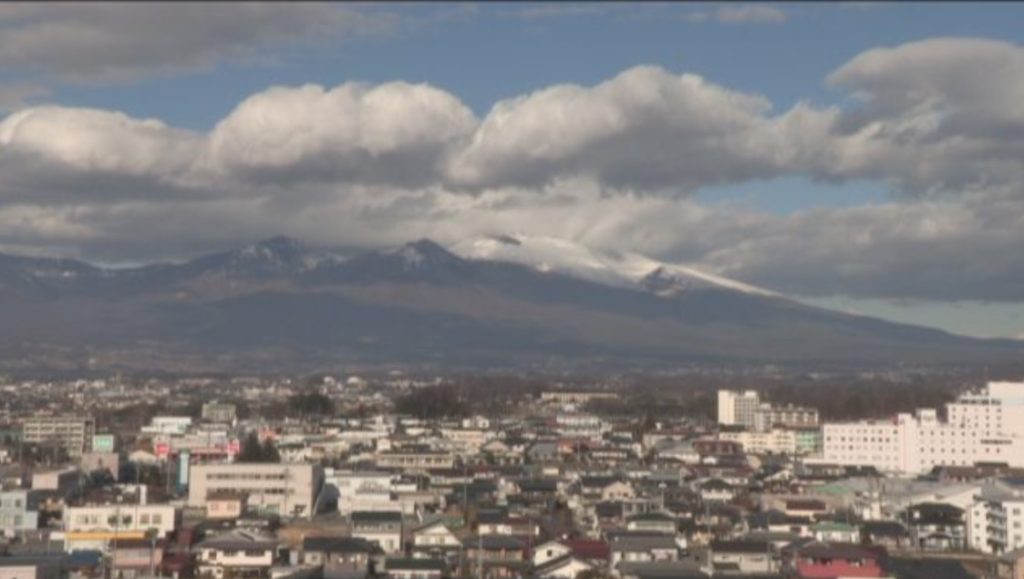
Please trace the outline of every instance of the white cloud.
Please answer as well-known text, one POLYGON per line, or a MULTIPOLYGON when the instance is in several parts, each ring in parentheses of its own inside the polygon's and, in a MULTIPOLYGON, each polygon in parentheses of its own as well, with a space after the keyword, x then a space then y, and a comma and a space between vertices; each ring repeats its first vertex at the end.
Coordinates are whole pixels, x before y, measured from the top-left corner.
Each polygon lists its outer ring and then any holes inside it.
POLYGON ((863 53, 835 71, 827 81, 859 96, 851 106, 822 109, 803 103, 777 113, 766 98, 720 86, 692 74, 675 74, 656 67, 636 67, 595 86, 559 85, 499 102, 480 120, 454 95, 432 86, 407 84, 273 87, 244 100, 209 133, 196 133, 115 112, 48 106, 23 109, 0 121, 0 242, 6 247, 80 251, 84 256, 118 260, 166 257, 223 247, 282 232, 323 245, 379 246, 424 236, 451 243, 470 236, 511 232, 563 237, 599 248, 628 249, 704 267, 758 285, 797 294, 916 299, 1024 301, 1023 131, 1021 47, 999 42, 941 39, 863 53), (783 216, 729 206, 704 206, 687 194, 703 186, 788 175, 830 180, 881 179, 912 195, 860 207, 809 210, 783 216))
POLYGON ((345 6, 311 3, 169 3, 115 3, 50 3, 6 4, 0 7, 0 66, 80 82, 119 80, 162 73, 208 69, 222 60, 265 58, 267 48, 338 36, 349 36, 388 29, 392 20, 384 14, 357 11, 345 6))
POLYGON ((828 76, 828 83, 852 91, 861 104, 846 113, 837 128, 836 154, 831 163, 820 168, 824 175, 886 179, 904 192, 915 195, 980 193, 1020 195, 1024 172, 1020 160, 1024 154, 1024 48, 1001 41, 954 38, 940 38, 866 51, 828 76))
POLYGON ((210 136, 208 162, 217 170, 251 179, 284 183, 302 181, 395 182, 421 186, 439 179, 440 164, 449 148, 469 138, 477 123, 473 113, 455 97, 434 87, 397 82, 372 87, 350 83, 328 90, 314 84, 296 88, 275 87, 249 97, 217 125, 210 136))
POLYGON ((767 177, 777 174, 805 153, 774 137, 779 133, 790 133, 787 123, 799 123, 808 140, 828 127, 803 109, 775 118, 767 116, 772 104, 763 97, 729 90, 691 74, 675 75, 657 67, 636 67, 596 86, 559 85, 497 103, 483 120, 470 145, 454 156, 449 170, 453 184, 475 187, 511 185, 538 186, 563 177, 590 176, 612 186, 640 189, 674 189, 688 192, 705 185, 767 177))
POLYGON ((186 182, 203 137, 188 131, 169 127, 159 120, 131 118, 119 112, 47 106, 24 109, 7 116, 0 124, 0 202, 29 200, 39 203, 94 202, 162 194, 186 182))

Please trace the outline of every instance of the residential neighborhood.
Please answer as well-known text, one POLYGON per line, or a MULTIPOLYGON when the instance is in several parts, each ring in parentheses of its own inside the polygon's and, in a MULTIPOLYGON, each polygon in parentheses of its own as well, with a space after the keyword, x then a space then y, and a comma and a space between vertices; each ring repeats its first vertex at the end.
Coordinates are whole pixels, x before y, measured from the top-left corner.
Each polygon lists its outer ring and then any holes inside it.
POLYGON ((422 400, 453 395, 435 380, 340 378, 325 376, 312 381, 264 380, 158 382, 128 387, 112 379, 5 387, 1 508, 3 577, 223 578, 434 577, 652 578, 673 577, 898 578, 1021 577, 1024 561, 1024 383, 996 382, 969 386, 942 409, 846 422, 823 421, 816 408, 774 403, 758 391, 718 390, 713 416, 657 417, 623 410, 621 390, 558 386, 503 401, 504 411, 478 415, 459 408, 460 398, 434 408, 422 400))

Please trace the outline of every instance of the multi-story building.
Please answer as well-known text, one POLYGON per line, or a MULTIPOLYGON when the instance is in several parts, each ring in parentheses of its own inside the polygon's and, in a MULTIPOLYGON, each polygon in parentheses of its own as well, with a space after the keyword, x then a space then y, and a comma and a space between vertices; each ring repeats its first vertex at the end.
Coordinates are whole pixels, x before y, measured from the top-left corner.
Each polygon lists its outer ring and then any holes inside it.
POLYGON ((351 514, 352 528, 352 537, 376 543, 382 548, 385 553, 392 554, 402 550, 403 516, 401 512, 371 511, 356 511, 351 514))
POLYGON ((736 442, 742 445, 744 452, 751 454, 785 454, 792 455, 798 452, 796 431, 776 429, 769 431, 753 431, 723 432, 719 434, 719 439, 736 442))
POLYGON ((225 423, 233 423, 236 418, 236 405, 228 403, 209 402, 202 405, 201 416, 202 420, 210 422, 225 423))
POLYGON ((140 501, 127 504, 118 503, 114 504, 76 506, 65 506, 63 515, 65 534, 65 547, 67 551, 86 550, 105 550, 111 541, 125 539, 146 539, 148 533, 155 533, 156 537, 166 538, 176 527, 177 519, 175 506, 163 504, 149 504, 140 501))
POLYGON ((763 432, 778 428, 796 428, 817 427, 819 420, 819 415, 817 409, 789 405, 783 406, 775 406, 763 402, 760 407, 754 412, 753 425, 754 430, 763 432))
POLYGON ((970 548, 989 553, 1004 553, 1024 547, 1024 481, 1003 479, 983 486, 967 512, 967 536, 970 548))
POLYGON ((754 428, 755 413, 762 406, 758 392, 750 390, 742 392, 727 390, 718 390, 718 423, 722 425, 741 425, 750 428, 754 428))
POLYGON ((246 503, 250 509, 285 516, 312 518, 323 485, 324 477, 322 469, 319 465, 300 464, 251 464, 233 463, 229 464, 199 464, 190 466, 188 482, 188 506, 203 507, 212 493, 235 491, 246 494, 246 503))
POLYGON ((65 449, 70 457, 77 458, 89 450, 95 431, 95 420, 91 417, 69 416, 39 416, 25 419, 22 424, 22 438, 25 443, 35 444, 54 443, 65 449))
POLYGON ((39 500, 43 491, 23 489, 14 489, 0 492, 0 528, 5 532, 15 533, 37 529, 39 525, 39 500))
POLYGON ((454 455, 449 452, 433 450, 426 448, 403 448, 378 452, 375 457, 377 467, 382 468, 416 470, 439 469, 450 469, 454 467, 455 461, 454 455))
POLYGON ((1024 466, 1024 383, 991 383, 981 391, 963 395, 947 406, 947 420, 941 421, 935 409, 920 409, 914 414, 902 413, 889 420, 826 424, 823 428, 823 461, 844 465, 874 465, 883 471, 903 473, 922 473, 938 466, 968 466, 978 463, 1004 463, 1010 466, 1024 466))
POLYGON ((332 473, 326 477, 326 485, 336 487, 338 496, 337 501, 339 512, 344 515, 348 515, 355 511, 393 511, 399 509, 399 504, 392 492, 392 480, 395 476, 387 472, 364 471, 332 473))

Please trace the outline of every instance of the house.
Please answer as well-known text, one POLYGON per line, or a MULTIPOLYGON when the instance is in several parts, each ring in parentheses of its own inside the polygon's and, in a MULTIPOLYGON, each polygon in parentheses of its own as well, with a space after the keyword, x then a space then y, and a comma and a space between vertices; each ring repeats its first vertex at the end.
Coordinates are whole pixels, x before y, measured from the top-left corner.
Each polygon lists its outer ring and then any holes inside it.
POLYGON ((778 567, 772 544, 766 541, 744 540, 713 540, 709 546, 712 568, 715 573, 769 574, 777 571, 778 567))
POLYGON ((675 518, 663 512, 651 512, 634 515, 627 518, 627 529, 631 531, 641 531, 662 534, 674 535, 677 531, 677 523, 675 518))
POLYGON ((199 574, 220 579, 226 577, 237 577, 241 576, 263 578, 268 577, 275 560, 275 553, 278 543, 274 536, 261 534, 249 531, 235 531, 203 540, 195 548, 199 574))
POLYGON ((678 559, 679 547, 672 536, 622 536, 613 540, 610 545, 611 557, 611 566, 614 568, 623 561, 633 562, 638 561, 673 561, 678 559))
POLYGON ((574 579, 581 573, 594 569, 594 565, 587 561, 579 558, 570 553, 564 555, 547 561, 543 564, 534 568, 533 572, 533 576, 541 578, 574 579))
POLYGON ((399 512, 377 511, 356 511, 351 514, 352 530, 352 536, 378 543, 385 553, 390 554, 400 552, 402 548, 403 515, 399 512))
POLYGON ((384 557, 384 552, 378 543, 359 538, 349 537, 305 537, 302 544, 302 556, 301 560, 303 564, 317 566, 321 565, 326 569, 357 571, 372 571, 381 567, 384 557))
POLYGON ((512 516, 499 512, 481 512, 477 520, 479 533, 486 535, 508 535, 524 537, 535 537, 539 535, 539 525, 534 521, 524 517, 512 516))
POLYGON ((861 539, 859 542, 866 543, 883 547, 889 550, 904 548, 910 544, 910 537, 906 528, 901 523, 894 521, 865 521, 861 526, 861 539))
POLYGON ((908 507, 906 514, 906 518, 914 545, 920 549, 943 551, 964 549, 966 545, 966 532, 965 511, 955 506, 943 503, 922 503, 908 507))
POLYGON ((545 542, 533 548, 532 553, 532 562, 536 571, 540 574, 541 568, 552 577, 562 576, 570 570, 575 569, 577 573, 583 570, 597 568, 604 568, 609 564, 610 550, 608 543, 599 540, 589 539, 564 539, 545 542), (556 560, 562 562, 553 566, 547 565, 556 560))
POLYGON ((412 553, 415 558, 443 558, 459 551, 461 547, 461 541, 449 527, 443 519, 436 519, 412 530, 412 553))
POLYGON ((736 494, 736 490, 732 485, 721 479, 717 478, 713 478, 703 482, 699 486, 699 493, 702 500, 706 502, 727 502, 732 500, 736 494))
POLYGON ((153 576, 154 571, 162 568, 165 543, 164 540, 157 540, 154 536, 154 540, 138 539, 125 539, 117 541, 113 547, 112 564, 116 577, 123 579, 131 579, 135 577, 153 576))
POLYGON ((393 579, 440 579, 448 573, 448 565, 445 560, 426 558, 389 558, 385 559, 384 570, 387 577, 393 579))
POLYGON ((558 498, 559 488, 557 479, 543 478, 532 478, 518 480, 515 483, 519 493, 527 502, 545 504, 558 498))
POLYGON ((497 577, 514 577, 522 575, 529 566, 529 562, 526 558, 526 544, 521 540, 515 537, 503 535, 478 535, 466 538, 463 542, 463 547, 466 554, 466 561, 472 565, 481 565, 483 570, 473 569, 472 577, 482 576, 486 578, 497 577))
POLYGON ((801 579, 808 578, 873 578, 887 576, 881 566, 879 552, 857 545, 834 543, 823 543, 813 542, 796 549, 793 558, 793 565, 801 579))
POLYGON ((600 475, 598 476, 584 476, 580 478, 580 492, 585 499, 604 501, 613 501, 618 500, 631 499, 636 497, 635 489, 628 483, 619 479, 617 476, 610 476, 600 475))
POLYGON ((776 510, 770 510, 765 512, 753 514, 750 518, 750 526, 753 528, 763 529, 775 533, 791 533, 803 537, 811 537, 812 533, 811 529, 814 524, 813 520, 807 517, 792 516, 776 510))
MULTIPOLYGON (((679 561, 631 562, 624 562, 619 565, 616 570, 621 579, 708 579, 709 575, 691 560, 679 561)), ((757 579, 775 579, 776 576, 757 576, 757 579)))
POLYGON ((822 542, 859 543, 861 536, 859 528, 855 525, 833 521, 820 521, 811 526, 811 532, 815 540, 822 542))
POLYGON ((816 499, 791 499, 785 501, 783 511, 786 515, 796 517, 804 517, 816 520, 828 512, 828 507, 823 501, 816 499))

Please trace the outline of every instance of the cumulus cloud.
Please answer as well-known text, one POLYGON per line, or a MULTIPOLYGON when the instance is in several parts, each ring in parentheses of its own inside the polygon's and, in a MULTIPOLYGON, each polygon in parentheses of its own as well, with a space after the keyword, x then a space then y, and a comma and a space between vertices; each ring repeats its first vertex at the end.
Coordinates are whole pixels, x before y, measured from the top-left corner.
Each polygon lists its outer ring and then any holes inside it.
POLYGON ((1007 192, 1020 195, 1024 169, 1019 160, 1024 156, 1024 48, 1009 43, 982 39, 940 38, 866 51, 828 76, 829 84, 851 91, 860 103, 843 116, 836 129, 840 136, 834 144, 838 153, 831 164, 818 168, 826 175, 885 179, 907 194, 920 195, 1007 192))
POLYGON ((389 28, 392 19, 387 16, 330 4, 302 3, 277 4, 271 3, 70 3, 6 4, 0 7, 0 66, 10 70, 23 70, 80 82, 110 81, 160 73, 206 69, 221 61, 266 57, 266 48, 332 36, 362 34, 389 28))
POLYGON ((776 112, 765 97, 720 86, 698 76, 639 66, 595 86, 559 85, 498 102, 479 120, 456 96, 434 86, 408 84, 272 87, 249 97, 206 134, 179 129, 157 120, 132 118, 117 112, 51 106, 23 108, 0 121, 0 245, 117 260, 177 257, 284 233, 316 244, 373 247, 425 236, 444 242, 508 232, 564 237, 598 248, 632 250, 701 267, 759 285, 800 295, 922 299, 1024 301, 1024 206, 1021 192, 1022 48, 1007 43, 961 39, 939 39, 865 52, 837 69, 826 81, 854 96, 848 105, 824 108, 804 103, 776 112), (718 184, 794 175, 829 181, 881 179, 903 194, 883 203, 775 215, 733 205, 704 205, 689 193, 718 184))
POLYGON ((174 188, 191 170, 202 137, 189 131, 172 128, 156 119, 135 119, 118 112, 50 106, 24 109, 10 115, 0 122, 0 202, 30 200, 36 203, 95 202, 151 195, 174 188))
POLYGON ((386 182, 422 185, 440 178, 441 163, 448 150, 471 136, 477 122, 472 112, 453 95, 431 86, 395 82, 372 87, 350 82, 328 91, 316 84, 296 88, 276 87, 249 97, 217 125, 210 136, 207 162, 217 170, 255 180, 291 183, 305 181, 386 182))
POLYGON ((793 132, 786 124, 799 122, 801 131, 822 133, 828 126, 800 111, 774 118, 768 116, 772 104, 763 97, 730 90, 691 74, 676 75, 657 67, 636 67, 596 86, 559 85, 497 103, 482 122, 469 145, 453 157, 449 172, 453 184, 478 187, 505 185, 539 186, 562 177, 591 176, 612 186, 642 189, 673 189, 691 192, 700 186, 775 176, 806 152, 774 138, 776 134, 793 132))

